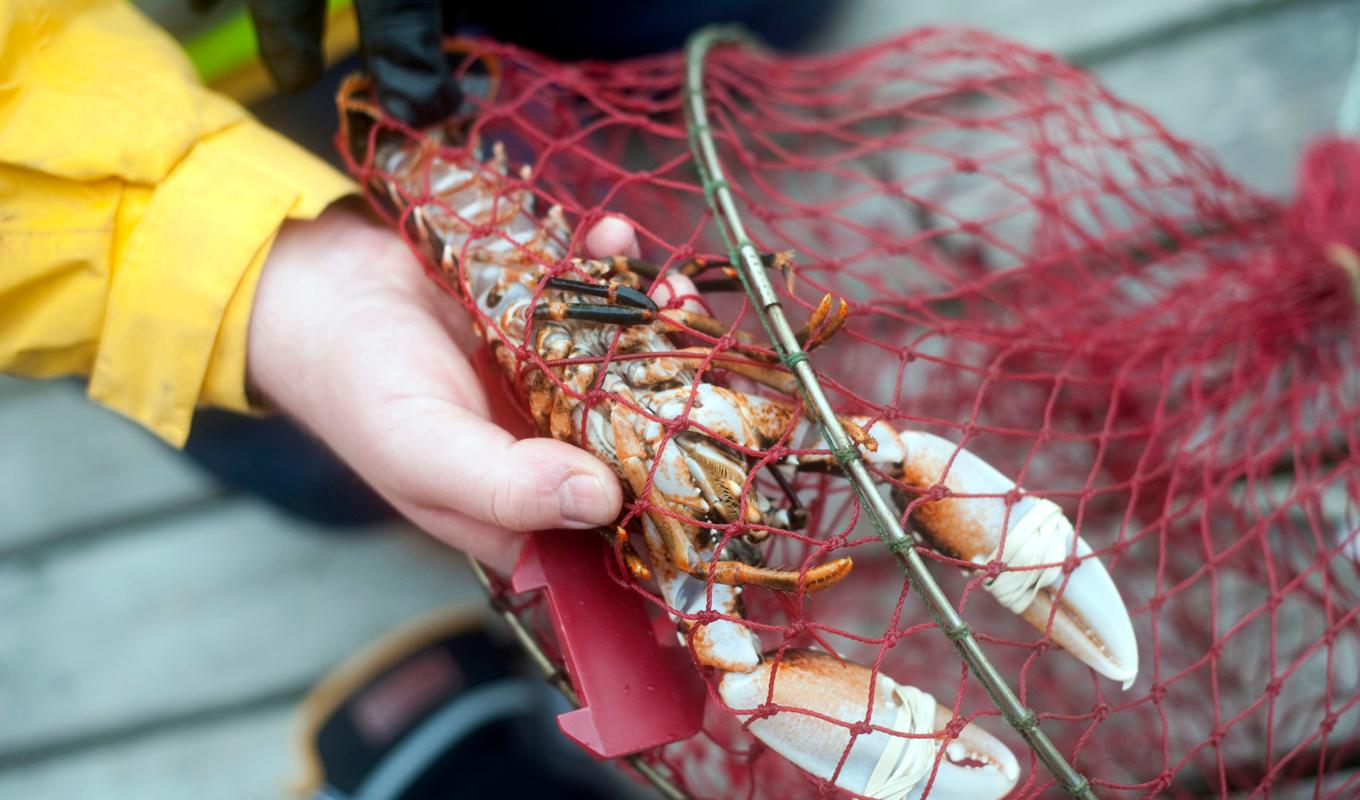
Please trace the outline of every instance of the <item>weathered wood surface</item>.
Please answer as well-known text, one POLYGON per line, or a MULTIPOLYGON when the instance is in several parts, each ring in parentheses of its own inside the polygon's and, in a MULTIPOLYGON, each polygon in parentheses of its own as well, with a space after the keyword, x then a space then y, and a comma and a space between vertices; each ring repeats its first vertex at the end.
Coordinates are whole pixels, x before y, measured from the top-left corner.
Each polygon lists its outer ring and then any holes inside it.
POLYGON ((1308 141, 1332 128, 1355 55, 1360 4, 1336 0, 1166 0, 1091 3, 1080 0, 968 3, 934 0, 901 3, 894 0, 856 0, 849 5, 854 12, 832 27, 816 45, 823 50, 881 39, 910 25, 944 24, 980 27, 1041 49, 1049 49, 1088 66, 1124 98, 1146 108, 1175 134, 1203 145, 1218 156, 1231 173, 1266 192, 1286 195, 1292 188, 1296 159, 1308 141))
POLYGON ((1128 53, 1096 66, 1096 71, 1115 92, 1151 110, 1172 132, 1207 146, 1233 175, 1272 194, 1287 195, 1292 191, 1298 157, 1309 141, 1333 129, 1357 48, 1357 33, 1360 29, 1360 2, 1302 3, 1218 28, 1189 39, 1180 39, 1128 53))
POLYGON ((87 401, 78 385, 71 382, 15 383, 0 386, 0 512, 0 554, 30 546, 41 540, 100 528, 115 521, 187 506, 222 494, 213 482, 190 466, 183 457, 133 423, 87 401))
POLYGON ((291 759, 292 704, 281 702, 259 710, 143 736, 125 737, 99 748, 0 772, 0 797, 21 800, 118 800, 124 798, 139 800, 261 800, 288 797, 295 766, 291 759))
MULTIPOLYGON (((227 495, 137 427, 86 403, 74 385, 0 379, 0 609, 0 798, 283 798, 291 771, 285 745, 291 706, 307 684, 361 644, 432 607, 479 596, 457 559, 412 532, 392 525, 362 533, 328 533, 227 495)), ((1074 58, 1094 69, 1121 95, 1148 108, 1175 132, 1213 148, 1230 168, 1269 192, 1286 192, 1301 144, 1331 124, 1355 48, 1360 4, 1318 0, 1172 0, 1092 2, 1085 0, 978 0, 855 0, 819 44, 825 48, 878 38, 913 24, 974 24, 1074 58)))
POLYGON ((75 548, 0 562, 0 607, 6 610, 0 641, 0 766, 111 736, 120 728, 142 728, 208 709, 223 709, 264 696, 299 691, 347 654, 391 628, 436 606, 474 599, 480 595, 455 554, 401 525, 386 525, 364 532, 323 531, 295 522, 250 500, 235 500, 209 512, 115 531, 75 548))
POLYGON ((930 25, 959 25, 991 30, 1038 48, 1052 50, 1071 58, 1083 59, 1109 51, 1123 50, 1146 40, 1188 28, 1212 26, 1235 14, 1281 5, 1280 0, 1150 0, 1099 2, 1084 0, 985 0, 981 2, 959 2, 955 0, 850 0, 843 4, 844 11, 813 44, 818 50, 832 50, 878 40, 906 28, 930 25))

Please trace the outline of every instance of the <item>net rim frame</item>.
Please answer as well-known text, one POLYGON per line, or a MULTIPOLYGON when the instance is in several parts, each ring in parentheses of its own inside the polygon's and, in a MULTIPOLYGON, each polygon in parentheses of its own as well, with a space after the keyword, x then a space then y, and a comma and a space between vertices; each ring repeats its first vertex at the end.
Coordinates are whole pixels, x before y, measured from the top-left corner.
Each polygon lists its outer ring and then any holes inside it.
POLYGON ((764 52, 765 46, 742 25, 708 25, 692 35, 685 45, 683 100, 687 137, 709 210, 713 214, 731 261, 778 356, 798 380, 805 401, 884 546, 893 554, 939 627, 1010 726, 1025 740, 1033 753, 1069 795, 1086 800, 1097 798, 1087 778, 1073 767, 1043 731, 1034 711, 1023 704, 982 650, 970 627, 958 614, 929 571, 911 539, 887 505, 865 465, 861 453, 840 422, 786 316, 781 301, 765 272, 759 251, 746 232, 713 139, 703 91, 704 63, 710 52, 721 46, 741 46, 764 52))

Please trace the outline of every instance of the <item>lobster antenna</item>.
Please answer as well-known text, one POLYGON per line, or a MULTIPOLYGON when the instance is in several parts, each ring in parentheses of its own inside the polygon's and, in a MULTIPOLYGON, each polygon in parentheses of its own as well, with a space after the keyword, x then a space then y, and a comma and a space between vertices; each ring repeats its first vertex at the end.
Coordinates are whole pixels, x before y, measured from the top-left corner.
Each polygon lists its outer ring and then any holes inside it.
POLYGON ((1025 706, 986 656, 970 630, 931 575, 913 543, 879 491, 860 454, 832 408, 770 282, 758 250, 746 232, 719 158, 707 111, 703 89, 704 61, 713 49, 727 44, 764 49, 744 27, 726 25, 705 27, 693 35, 686 45, 685 104, 688 138, 708 206, 715 217, 730 258, 780 358, 798 380, 807 405, 830 446, 831 453, 844 470, 879 537, 903 567, 913 588, 925 603, 944 635, 953 643, 966 665, 980 682, 1008 723, 1018 732, 1057 781, 1074 797, 1096 800, 1088 780, 1070 764, 1041 729, 1034 711, 1025 706))

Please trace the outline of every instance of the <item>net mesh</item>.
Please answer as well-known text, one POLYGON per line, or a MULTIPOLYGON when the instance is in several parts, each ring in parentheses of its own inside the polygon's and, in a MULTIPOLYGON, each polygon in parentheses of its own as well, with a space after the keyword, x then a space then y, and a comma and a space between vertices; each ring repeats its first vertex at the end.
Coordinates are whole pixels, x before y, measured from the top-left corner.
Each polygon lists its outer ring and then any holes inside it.
MULTIPOLYGON (((848 301, 845 327, 811 355, 837 413, 939 436, 982 457, 1029 492, 1056 501, 1109 572, 1131 615, 1141 668, 1130 690, 1101 677, 988 595, 983 585, 1007 569, 921 546, 934 574, 991 658, 1063 753, 1103 796, 1202 796, 1303 786, 1329 797, 1360 793, 1356 692, 1360 677, 1360 499, 1360 319, 1360 159, 1352 142, 1324 141, 1305 157, 1297 200, 1282 203, 1239 184, 1209 156, 1062 60, 976 31, 926 30, 835 56, 780 57, 748 48, 723 48, 710 55, 704 89, 715 140, 750 236, 763 252, 794 251, 793 281, 775 281, 792 318, 810 318, 824 294, 848 301)), ((565 212, 560 253, 583 255, 583 232, 607 213, 633 222, 645 256, 669 276, 698 257, 721 261, 724 250, 691 159, 683 113, 683 56, 676 54, 612 64, 560 64, 501 43, 464 42, 460 77, 490 67, 493 90, 476 99, 456 142, 374 116, 342 133, 349 164, 432 270, 486 330, 504 326, 459 288, 409 212, 421 206, 462 214, 431 173, 436 159, 467 157, 463 142, 498 142, 532 173, 486 177, 508 219, 534 197, 533 220, 555 205, 565 212), (400 174, 374 153, 389 143, 430 157, 400 174)), ((611 574, 701 629, 724 617, 753 630, 774 663, 796 649, 824 650, 930 692, 961 721, 977 722, 1020 754, 1019 796, 1040 796, 1056 786, 963 667, 834 469, 789 475, 808 521, 792 531, 743 515, 719 523, 633 490, 622 523, 633 545, 617 540, 611 574), (717 532, 715 548, 797 571, 851 556, 854 572, 825 592, 744 589, 742 614, 675 608, 624 563, 650 512, 717 532)), ((799 769, 760 740, 713 695, 702 735, 645 755, 693 797, 783 798, 844 791, 799 769)), ((695 380, 797 405, 801 402, 724 370, 724 358, 760 363, 774 357, 744 293, 720 291, 721 270, 697 276, 704 306, 724 329, 683 328, 667 341, 710 349, 689 372, 695 380)), ((638 408, 639 397, 569 380, 574 361, 504 335, 501 355, 525 396, 552 390, 583 409, 638 408)), ((794 415, 774 442, 757 446, 721 437, 724 449, 744 456, 743 499, 784 497, 771 465, 816 455, 796 441, 794 415)), ((552 303, 546 277, 583 278, 571 263, 494 231, 484 217, 468 221, 472 235, 509 242, 533 280, 535 303, 552 303)), ((902 502, 904 526, 948 492, 875 463, 874 474, 902 502)), ((689 405, 662 419, 653 449, 675 448, 686 432, 714 436, 689 405)), ((610 325, 610 345, 589 364, 643 363, 610 325)), ((844 729, 859 736, 872 701, 844 729)), ((768 702, 755 718, 799 710, 768 702)), ((543 638, 552 634, 522 597, 543 638)), ((645 485, 661 482, 651 461, 645 485)))

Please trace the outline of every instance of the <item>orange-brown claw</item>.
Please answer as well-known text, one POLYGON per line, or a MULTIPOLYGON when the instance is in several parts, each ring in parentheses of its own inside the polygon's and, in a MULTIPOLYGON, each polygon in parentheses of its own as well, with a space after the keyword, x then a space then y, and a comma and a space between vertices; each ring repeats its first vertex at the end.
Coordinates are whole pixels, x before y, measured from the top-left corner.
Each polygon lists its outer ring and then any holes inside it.
POLYGON ((809 351, 825 343, 842 328, 848 316, 848 305, 844 299, 835 298, 830 294, 826 294, 822 298, 809 320, 796 334, 797 339, 804 349, 809 351), (836 303, 835 312, 831 311, 833 302, 836 303))
POLYGON ((839 417, 840 421, 846 432, 854 443, 862 447, 869 452, 876 452, 878 448, 877 440, 866 432, 864 428, 845 417, 839 417))

